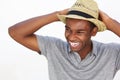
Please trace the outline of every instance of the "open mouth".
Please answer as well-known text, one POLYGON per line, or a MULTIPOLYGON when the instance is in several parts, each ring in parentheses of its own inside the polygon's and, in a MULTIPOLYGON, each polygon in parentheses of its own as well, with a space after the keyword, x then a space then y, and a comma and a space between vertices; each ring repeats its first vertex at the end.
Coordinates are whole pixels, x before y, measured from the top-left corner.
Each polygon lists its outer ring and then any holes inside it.
POLYGON ((78 42, 69 42, 70 46, 75 48, 76 47, 77 47, 81 44, 78 42))

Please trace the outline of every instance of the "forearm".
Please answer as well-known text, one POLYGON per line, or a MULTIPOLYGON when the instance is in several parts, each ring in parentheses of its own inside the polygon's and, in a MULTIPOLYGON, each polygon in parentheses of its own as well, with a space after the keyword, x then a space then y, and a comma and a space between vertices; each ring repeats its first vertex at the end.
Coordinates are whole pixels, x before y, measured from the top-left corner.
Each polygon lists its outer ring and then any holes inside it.
POLYGON ((54 12, 49 14, 41 16, 40 16, 26 20, 21 22, 14 25, 9 28, 9 32, 13 35, 19 35, 19 34, 23 37, 31 35, 39 29, 45 25, 46 25, 52 22, 57 21, 58 21, 58 19, 56 15, 58 12, 54 12))
POLYGON ((111 18, 109 18, 105 21, 104 21, 107 27, 107 29, 111 31, 120 37, 120 23, 117 21, 111 18))
POLYGON ((32 18, 18 23, 10 27, 9 26, 8 32, 9 30, 9 35, 16 41, 26 47, 35 51, 40 52, 40 49, 39 49, 36 36, 34 34, 35 32, 44 26, 50 23, 57 21, 59 21, 58 16, 57 18, 57 14, 66 14, 68 10, 67 9, 65 10, 55 12, 45 15, 32 18))
POLYGON ((120 37, 120 23, 113 19, 105 13, 100 10, 100 17, 101 19, 105 24, 108 30, 112 31, 114 33, 120 37))

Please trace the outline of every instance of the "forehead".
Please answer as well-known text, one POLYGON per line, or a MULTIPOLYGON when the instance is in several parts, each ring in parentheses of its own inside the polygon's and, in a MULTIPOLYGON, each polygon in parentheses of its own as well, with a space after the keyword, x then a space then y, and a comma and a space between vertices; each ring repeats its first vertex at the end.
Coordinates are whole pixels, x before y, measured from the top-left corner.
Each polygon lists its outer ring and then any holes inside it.
POLYGON ((67 23, 71 22, 69 23, 76 22, 81 22, 86 24, 90 24, 90 22, 86 20, 80 19, 68 18, 66 18, 66 23, 69 22, 67 23))
POLYGON ((67 26, 73 28, 71 27, 76 28, 90 28, 90 22, 85 20, 77 19, 67 18, 66 20, 66 24, 67 26))

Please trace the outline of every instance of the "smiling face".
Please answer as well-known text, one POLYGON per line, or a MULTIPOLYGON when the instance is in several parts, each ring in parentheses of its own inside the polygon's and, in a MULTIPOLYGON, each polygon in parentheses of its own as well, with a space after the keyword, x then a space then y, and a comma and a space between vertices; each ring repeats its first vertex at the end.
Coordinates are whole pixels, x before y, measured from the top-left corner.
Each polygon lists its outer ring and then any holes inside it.
POLYGON ((97 28, 96 27, 92 28, 91 27, 91 23, 87 21, 83 20, 73 19, 69 19, 69 17, 66 21, 65 31, 65 35, 66 39, 70 45, 71 50, 79 53, 89 51, 91 50, 91 36, 94 36, 97 32, 97 28))

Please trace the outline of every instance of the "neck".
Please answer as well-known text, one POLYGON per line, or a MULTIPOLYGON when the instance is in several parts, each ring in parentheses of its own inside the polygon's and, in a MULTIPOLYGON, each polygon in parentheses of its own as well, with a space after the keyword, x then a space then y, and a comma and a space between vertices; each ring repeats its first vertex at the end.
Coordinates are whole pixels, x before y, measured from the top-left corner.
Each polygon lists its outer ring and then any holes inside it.
POLYGON ((81 60, 85 59, 85 58, 89 53, 90 51, 91 53, 92 47, 92 42, 89 43, 91 44, 87 44, 89 45, 85 47, 85 48, 78 52, 78 53, 81 58, 81 60))

